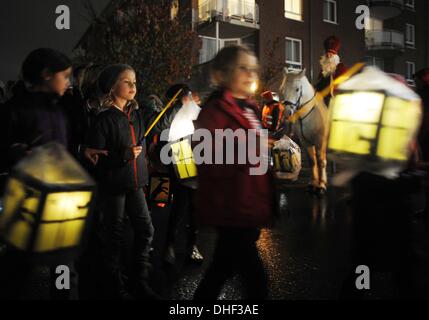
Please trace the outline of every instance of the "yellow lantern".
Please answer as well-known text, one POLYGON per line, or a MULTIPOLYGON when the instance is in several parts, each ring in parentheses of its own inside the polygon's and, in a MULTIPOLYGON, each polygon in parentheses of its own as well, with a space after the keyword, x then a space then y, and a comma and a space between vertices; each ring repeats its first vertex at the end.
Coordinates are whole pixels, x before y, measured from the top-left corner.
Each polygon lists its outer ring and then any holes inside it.
POLYGON ((0 234, 7 243, 20 250, 37 254, 65 252, 71 253, 81 245, 86 225, 92 206, 94 197, 95 183, 85 171, 62 146, 56 143, 51 143, 34 149, 31 153, 14 167, 7 182, 3 203, 3 211, 0 217, 0 234))
POLYGON ((197 168, 194 161, 193 157, 193 153, 189 137, 183 138, 171 144, 172 153, 173 157, 173 162, 176 173, 179 180, 186 180, 196 178, 197 174, 197 168))
POLYGON ((330 128, 328 142, 328 149, 330 153, 330 157, 336 161, 341 162, 349 168, 362 169, 373 171, 388 169, 399 170, 409 157, 409 145, 416 135, 421 122, 421 100, 414 92, 405 85, 375 67, 366 67, 362 73, 353 77, 338 87, 338 93, 331 101, 329 109, 330 128))
POLYGON ((170 127, 169 134, 169 140, 173 157, 173 163, 178 180, 180 180, 182 184, 187 184, 192 188, 196 188, 195 183, 197 173, 197 169, 193 157, 193 153, 191 145, 191 137, 195 130, 193 122, 197 119, 201 109, 193 100, 191 94, 188 102, 183 105, 174 118, 170 127))

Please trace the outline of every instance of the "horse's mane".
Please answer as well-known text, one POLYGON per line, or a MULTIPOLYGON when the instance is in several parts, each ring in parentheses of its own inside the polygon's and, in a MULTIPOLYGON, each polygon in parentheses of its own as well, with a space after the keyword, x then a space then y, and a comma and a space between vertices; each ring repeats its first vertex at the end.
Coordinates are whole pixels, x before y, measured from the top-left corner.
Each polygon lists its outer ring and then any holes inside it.
MULTIPOLYGON (((299 70, 298 72, 290 72, 287 74, 285 74, 284 73, 282 82, 279 88, 281 94, 283 95, 285 91, 288 78, 290 77, 295 78, 300 74, 299 70)), ((308 76, 304 75, 303 79, 306 79, 303 81, 307 81, 310 86, 314 89, 307 77, 308 76)))

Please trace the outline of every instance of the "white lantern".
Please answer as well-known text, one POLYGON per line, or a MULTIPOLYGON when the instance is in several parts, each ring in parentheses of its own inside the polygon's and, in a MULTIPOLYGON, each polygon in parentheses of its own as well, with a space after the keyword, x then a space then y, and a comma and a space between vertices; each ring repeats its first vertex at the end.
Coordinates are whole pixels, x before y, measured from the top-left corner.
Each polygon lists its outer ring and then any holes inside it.
POLYGON ((201 109, 193 100, 191 94, 189 101, 183 105, 176 115, 172 122, 169 133, 169 141, 171 142, 171 146, 174 162, 173 162, 177 178, 182 181, 196 178, 197 174, 197 169, 194 161, 190 138, 195 130, 193 123, 193 121, 197 119, 201 109))

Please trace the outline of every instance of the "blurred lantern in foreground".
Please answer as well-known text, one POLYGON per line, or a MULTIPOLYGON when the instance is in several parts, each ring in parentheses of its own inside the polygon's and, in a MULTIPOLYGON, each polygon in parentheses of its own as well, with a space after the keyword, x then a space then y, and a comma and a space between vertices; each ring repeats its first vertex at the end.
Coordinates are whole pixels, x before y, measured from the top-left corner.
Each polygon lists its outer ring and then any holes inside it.
POLYGON ((194 161, 190 138, 195 130, 193 121, 197 119, 201 109, 194 101, 190 93, 188 102, 186 102, 178 112, 172 122, 169 133, 169 141, 171 146, 174 166, 177 177, 183 184, 187 184, 191 187, 196 187, 194 182, 197 175, 197 169, 194 161))
POLYGON ((393 178, 403 167, 409 157, 410 145, 415 138, 421 122, 421 100, 410 88, 374 67, 366 67, 363 72, 353 77, 339 86, 337 95, 331 101, 329 109, 330 115, 330 132, 328 142, 328 148, 331 158, 340 163, 348 170, 355 171, 367 171, 393 178))
POLYGON ((62 145, 52 143, 33 149, 31 153, 14 167, 7 182, 3 205, 4 209, 0 219, 0 234, 11 246, 28 253, 71 253, 77 249, 82 242, 85 226, 93 203, 95 184, 90 177, 65 149, 62 145))

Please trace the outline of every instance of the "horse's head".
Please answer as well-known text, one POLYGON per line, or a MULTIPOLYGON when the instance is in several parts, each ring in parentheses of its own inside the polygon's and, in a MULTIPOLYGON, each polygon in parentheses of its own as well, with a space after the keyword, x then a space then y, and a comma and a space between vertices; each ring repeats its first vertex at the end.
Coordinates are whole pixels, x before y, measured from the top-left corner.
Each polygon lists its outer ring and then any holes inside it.
POLYGON ((280 87, 280 93, 284 101, 284 104, 286 108, 287 116, 291 116, 293 114, 298 110, 300 106, 309 101, 314 95, 314 90, 307 78, 305 74, 306 70, 305 69, 300 72, 291 72, 286 68, 284 68, 283 81, 280 87))

